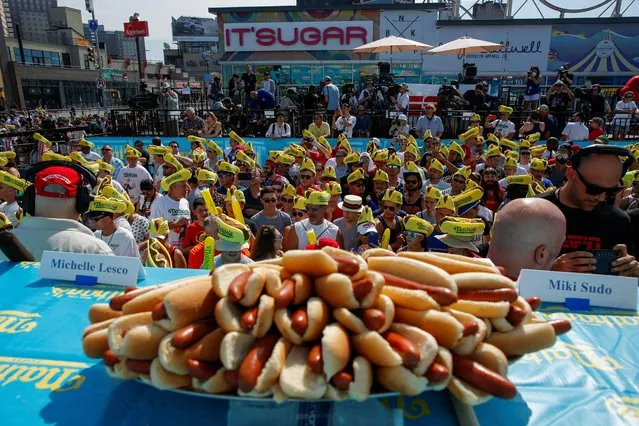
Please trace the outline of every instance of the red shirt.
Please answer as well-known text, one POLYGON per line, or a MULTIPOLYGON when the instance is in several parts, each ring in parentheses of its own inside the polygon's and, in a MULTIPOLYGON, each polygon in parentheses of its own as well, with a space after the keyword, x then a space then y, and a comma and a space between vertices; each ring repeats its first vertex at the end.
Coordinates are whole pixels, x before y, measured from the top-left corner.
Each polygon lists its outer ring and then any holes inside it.
MULTIPOLYGON (((191 250, 189 254, 188 261, 188 265, 187 265, 189 269, 200 269, 203 263, 204 249, 204 243, 202 242, 194 246, 191 250)), ((250 258, 251 254, 249 249, 242 249, 241 252, 246 257, 250 258)), ((222 252, 215 250, 214 255, 216 256, 222 252)))
POLYGON ((194 222, 187 226, 182 242, 182 247, 194 246, 198 244, 198 237, 203 231, 204 233, 204 228, 196 222, 194 222))
POLYGON ((318 185, 312 184, 307 188, 306 189, 301 185, 299 185, 296 189, 296 193, 300 196, 304 196, 305 192, 308 190, 322 191, 322 189, 317 186, 318 185))
POLYGON ((591 141, 593 141, 595 140, 604 133, 602 129, 600 128, 596 128, 598 129, 594 129, 590 130, 588 139, 591 141))
POLYGON ((331 214, 331 217, 327 217, 326 219, 332 222, 339 218, 343 217, 344 215, 343 211, 339 207, 335 207, 331 214))
MULTIPOLYGON (((466 161, 467 160, 473 158, 472 148, 464 144, 461 147, 464 152, 464 165, 466 161)), ((473 161, 467 165, 472 170, 474 170, 476 166, 476 163, 477 162, 473 161)))

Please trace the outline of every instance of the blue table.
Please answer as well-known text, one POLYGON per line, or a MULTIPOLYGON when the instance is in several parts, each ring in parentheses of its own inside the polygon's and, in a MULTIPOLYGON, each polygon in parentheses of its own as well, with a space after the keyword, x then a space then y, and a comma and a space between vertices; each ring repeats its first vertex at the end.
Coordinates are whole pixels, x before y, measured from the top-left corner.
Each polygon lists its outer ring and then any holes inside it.
MULTIPOLYGON (((81 332, 88 323, 87 312, 92 304, 105 301, 122 292, 123 288, 114 286, 81 287, 69 283, 39 279, 38 263, 0 263, 0 400, 0 422, 3 426, 56 424, 65 426, 124 425, 162 425, 179 426, 252 425, 263 424, 280 425, 307 424, 328 425, 391 424, 395 423, 441 425, 456 423, 448 392, 427 393, 415 398, 400 397, 362 403, 290 403, 279 405, 269 402, 241 403, 195 397, 160 391, 137 382, 121 382, 108 378, 102 364, 84 356, 81 347, 81 332)), ((636 312, 595 310, 579 314, 571 313, 557 304, 542 307, 543 314, 549 318, 567 318, 573 322, 573 331, 563 336, 553 348, 525 357, 512 367, 509 376, 521 392, 516 399, 509 401, 493 400, 475 409, 481 423, 487 425, 619 425, 639 423, 639 317, 636 312)), ((168 270, 147 268, 148 278, 139 285, 151 285, 206 272, 197 270, 168 270)))

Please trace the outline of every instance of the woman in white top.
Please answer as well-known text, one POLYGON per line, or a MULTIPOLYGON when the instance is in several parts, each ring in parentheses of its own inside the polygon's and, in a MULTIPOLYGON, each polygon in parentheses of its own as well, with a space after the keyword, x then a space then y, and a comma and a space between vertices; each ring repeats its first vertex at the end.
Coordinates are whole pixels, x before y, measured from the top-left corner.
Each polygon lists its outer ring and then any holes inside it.
POLYGON ((268 129, 266 133, 266 137, 272 139, 278 139, 291 137, 291 129, 289 124, 284 122, 284 113, 278 113, 276 118, 276 122, 271 124, 268 129))
POLYGON ((615 109, 615 114, 613 122, 614 128, 614 137, 618 140, 623 140, 630 127, 631 121, 634 116, 637 112, 637 105, 633 100, 634 94, 630 90, 623 94, 623 99, 617 102, 615 109))

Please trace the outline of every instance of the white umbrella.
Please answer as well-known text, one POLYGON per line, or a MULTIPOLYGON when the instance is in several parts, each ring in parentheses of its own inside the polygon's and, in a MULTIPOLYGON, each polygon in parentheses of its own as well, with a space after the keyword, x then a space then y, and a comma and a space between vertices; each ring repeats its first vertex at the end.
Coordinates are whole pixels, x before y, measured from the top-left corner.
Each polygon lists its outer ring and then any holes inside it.
POLYGON ((391 64, 391 71, 392 69, 392 56, 393 52, 424 50, 432 49, 432 46, 412 40, 395 36, 389 36, 355 48, 352 51, 364 53, 383 53, 390 52, 391 64))
POLYGON ((460 38, 431 49, 424 53, 429 54, 460 54, 464 55, 467 53, 487 53, 499 50, 505 47, 505 46, 501 44, 472 38, 473 37, 464 36, 460 38))

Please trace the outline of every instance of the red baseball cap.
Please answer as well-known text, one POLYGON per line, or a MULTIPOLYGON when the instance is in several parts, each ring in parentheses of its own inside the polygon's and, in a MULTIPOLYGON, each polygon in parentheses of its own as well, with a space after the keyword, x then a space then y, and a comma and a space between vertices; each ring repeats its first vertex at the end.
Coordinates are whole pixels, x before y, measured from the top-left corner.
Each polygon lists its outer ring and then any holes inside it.
POLYGON ((35 174, 35 180, 34 184, 36 195, 55 198, 71 198, 76 197, 78 187, 82 180, 81 175, 76 171, 68 167, 62 166, 51 166, 35 174))

